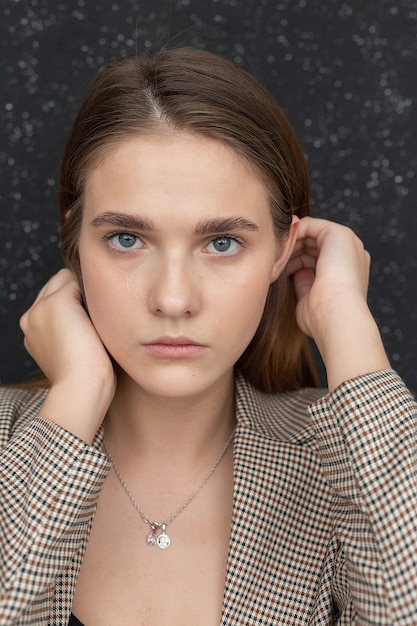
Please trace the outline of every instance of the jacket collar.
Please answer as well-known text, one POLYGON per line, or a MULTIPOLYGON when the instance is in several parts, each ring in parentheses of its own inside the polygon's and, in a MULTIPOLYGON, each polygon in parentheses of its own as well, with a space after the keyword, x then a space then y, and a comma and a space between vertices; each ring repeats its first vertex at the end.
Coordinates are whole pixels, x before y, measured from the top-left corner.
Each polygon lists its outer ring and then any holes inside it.
POLYGON ((317 557, 324 547, 319 535, 330 523, 325 502, 319 501, 316 494, 330 503, 331 498, 326 487, 318 489, 316 484, 321 482, 319 464, 308 443, 314 440, 314 433, 309 424, 306 405, 323 393, 318 391, 273 395, 264 394, 253 388, 242 376, 237 376, 236 383, 237 426, 234 444, 234 489, 233 512, 221 625, 272 624, 302 624, 307 617, 308 595, 313 592, 312 579, 317 571, 317 557), (306 542, 305 521, 307 515, 310 524, 317 527, 316 539, 306 542))

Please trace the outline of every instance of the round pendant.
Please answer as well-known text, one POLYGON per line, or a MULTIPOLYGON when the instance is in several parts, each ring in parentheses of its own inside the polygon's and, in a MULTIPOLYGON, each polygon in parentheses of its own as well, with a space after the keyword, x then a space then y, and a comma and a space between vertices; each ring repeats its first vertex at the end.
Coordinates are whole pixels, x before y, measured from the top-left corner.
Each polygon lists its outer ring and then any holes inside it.
POLYGON ((156 537, 154 533, 150 533, 147 538, 147 542, 149 546, 154 546, 156 543, 156 537))
POLYGON ((162 532, 157 538, 156 542, 159 548, 163 550, 167 549, 170 545, 170 537, 164 532, 162 532))

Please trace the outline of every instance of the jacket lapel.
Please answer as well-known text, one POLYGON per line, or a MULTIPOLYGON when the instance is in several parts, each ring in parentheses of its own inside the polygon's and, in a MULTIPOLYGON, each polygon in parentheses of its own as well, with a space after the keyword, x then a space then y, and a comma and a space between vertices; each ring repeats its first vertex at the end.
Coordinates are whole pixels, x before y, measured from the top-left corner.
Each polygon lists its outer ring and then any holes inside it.
MULTIPOLYGON (((300 445, 302 439, 282 440, 259 431, 250 414, 254 411, 256 421, 263 418, 262 411, 269 412, 269 408, 257 394, 248 400, 246 387, 244 400, 237 395, 238 426, 236 431, 234 450, 234 505, 221 626, 306 623, 312 607, 320 573, 319 560, 324 559, 331 530, 330 513, 330 495, 322 480, 319 463, 309 447, 300 445)), ((283 416, 284 422, 289 416, 288 409, 283 416)), ((264 425, 268 423, 268 415, 265 415, 264 425)))

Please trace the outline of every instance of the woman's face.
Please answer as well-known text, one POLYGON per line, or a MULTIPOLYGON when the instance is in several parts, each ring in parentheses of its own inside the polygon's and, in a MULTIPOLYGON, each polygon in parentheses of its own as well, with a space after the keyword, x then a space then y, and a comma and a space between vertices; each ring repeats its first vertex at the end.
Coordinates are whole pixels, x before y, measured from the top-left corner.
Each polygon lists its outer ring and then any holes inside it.
POLYGON ((253 337, 261 318, 269 286, 279 275, 290 255, 295 236, 295 226, 285 241, 277 240, 274 234, 266 186, 232 149, 217 141, 186 133, 165 131, 166 133, 136 136, 110 149, 87 177, 83 218, 79 247, 80 260, 87 305, 93 323, 105 346, 126 375, 144 391, 153 395, 167 397, 190 397, 203 393, 224 381, 230 384, 234 365, 253 337))

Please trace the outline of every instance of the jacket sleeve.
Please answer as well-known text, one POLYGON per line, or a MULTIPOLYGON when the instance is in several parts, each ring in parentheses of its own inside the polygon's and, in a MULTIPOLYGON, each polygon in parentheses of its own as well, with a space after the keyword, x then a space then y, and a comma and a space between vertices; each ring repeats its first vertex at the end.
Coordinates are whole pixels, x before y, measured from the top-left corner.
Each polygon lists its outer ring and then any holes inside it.
MULTIPOLYGON (((410 626, 417 623, 417 507, 416 438, 417 404, 398 376, 391 370, 366 375, 344 383, 333 392, 311 405, 310 410, 318 435, 318 451, 328 483, 334 491, 337 505, 334 512, 336 525, 344 556, 348 583, 357 615, 357 624, 394 625, 410 626)), ((335 590, 335 595, 343 595, 342 590, 335 590)))
POLYGON ((6 625, 25 622, 22 616, 32 611, 53 588, 57 575, 67 567, 79 550, 91 524, 101 486, 109 470, 109 463, 106 456, 83 442, 51 421, 40 417, 31 419, 10 438, 0 451, 0 623, 6 625))

